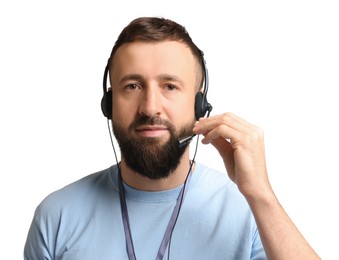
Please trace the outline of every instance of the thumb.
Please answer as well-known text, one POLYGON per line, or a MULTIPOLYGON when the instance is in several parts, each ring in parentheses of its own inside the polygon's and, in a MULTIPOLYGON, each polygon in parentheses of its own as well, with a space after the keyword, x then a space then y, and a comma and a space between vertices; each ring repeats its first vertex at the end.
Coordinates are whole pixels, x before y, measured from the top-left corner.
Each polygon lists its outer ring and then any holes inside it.
POLYGON ((232 179, 234 172, 235 165, 234 156, 234 150, 230 142, 225 139, 221 137, 219 137, 211 141, 211 143, 218 151, 224 162, 226 168, 231 178, 232 179))

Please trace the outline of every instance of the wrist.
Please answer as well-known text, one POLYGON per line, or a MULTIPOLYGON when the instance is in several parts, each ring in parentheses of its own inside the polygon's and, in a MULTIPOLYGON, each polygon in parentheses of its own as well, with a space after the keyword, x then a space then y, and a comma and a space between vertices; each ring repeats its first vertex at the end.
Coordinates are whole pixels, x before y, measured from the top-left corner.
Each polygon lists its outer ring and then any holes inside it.
POLYGON ((251 208, 256 206, 263 205, 261 206, 267 205, 265 206, 270 205, 277 202, 277 199, 273 191, 273 190, 269 184, 266 184, 268 185, 254 187, 254 188, 241 191, 243 195, 249 204, 251 208))

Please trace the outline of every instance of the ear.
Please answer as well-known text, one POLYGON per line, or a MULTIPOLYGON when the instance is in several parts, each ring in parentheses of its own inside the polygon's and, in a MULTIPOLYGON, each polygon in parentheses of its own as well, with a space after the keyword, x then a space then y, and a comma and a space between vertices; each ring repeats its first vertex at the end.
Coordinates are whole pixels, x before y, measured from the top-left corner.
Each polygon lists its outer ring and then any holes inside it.
POLYGON ((207 109, 206 111, 204 103, 204 98, 203 93, 199 91, 196 95, 195 98, 195 116, 196 120, 199 120, 200 117, 204 117, 206 113, 207 109))
POLYGON ((101 101, 101 108, 104 115, 106 117, 109 119, 111 119, 112 115, 112 90, 110 87, 106 93, 104 93, 104 94, 101 101))

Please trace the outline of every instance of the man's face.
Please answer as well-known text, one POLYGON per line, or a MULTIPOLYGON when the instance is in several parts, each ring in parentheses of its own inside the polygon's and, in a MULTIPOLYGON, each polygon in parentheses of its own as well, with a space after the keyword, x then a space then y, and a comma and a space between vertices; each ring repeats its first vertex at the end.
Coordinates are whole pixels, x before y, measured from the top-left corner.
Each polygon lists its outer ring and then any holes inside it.
POLYGON ((167 177, 177 166, 186 147, 178 148, 177 138, 190 135, 194 122, 194 100, 198 78, 198 64, 188 47, 182 43, 171 41, 157 43, 143 43, 139 42, 122 45, 117 51, 111 64, 110 76, 113 95, 112 119, 114 132, 120 146, 123 158, 130 168, 149 178, 156 179, 167 177))

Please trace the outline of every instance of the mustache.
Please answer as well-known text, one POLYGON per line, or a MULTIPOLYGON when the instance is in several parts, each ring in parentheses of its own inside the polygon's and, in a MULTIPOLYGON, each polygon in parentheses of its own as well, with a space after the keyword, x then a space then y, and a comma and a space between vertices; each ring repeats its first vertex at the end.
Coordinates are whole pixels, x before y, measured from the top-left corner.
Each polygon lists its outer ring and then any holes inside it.
POLYGON ((175 128, 169 121, 161 118, 157 116, 151 117, 142 116, 138 117, 133 121, 129 127, 130 130, 141 126, 148 125, 158 125, 165 126, 169 129, 173 131, 175 128))

